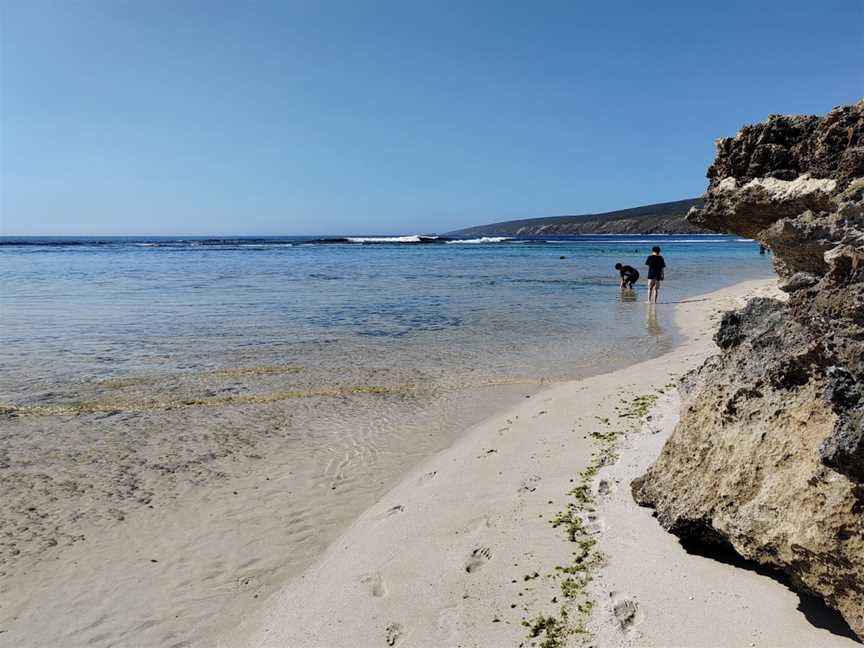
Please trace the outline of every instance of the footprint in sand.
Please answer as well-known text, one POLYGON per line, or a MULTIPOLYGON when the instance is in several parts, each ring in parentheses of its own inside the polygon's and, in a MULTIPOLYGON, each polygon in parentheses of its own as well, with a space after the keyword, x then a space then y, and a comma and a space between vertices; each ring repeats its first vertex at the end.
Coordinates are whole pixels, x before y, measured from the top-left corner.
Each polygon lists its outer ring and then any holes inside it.
POLYGON ((464 528, 464 532, 468 534, 477 534, 483 532, 492 526, 492 524, 488 516, 483 516, 472 519, 464 528))
POLYGON ((238 577, 235 581, 235 588, 238 590, 247 590, 252 589, 260 585, 261 581, 258 576, 250 575, 238 577))
POLYGON ((608 495, 613 490, 612 485, 608 480, 602 479, 598 482, 597 490, 598 494, 602 496, 608 495))
POLYGON ((456 635, 457 626, 460 616, 460 611, 455 605, 441 609, 437 616, 436 623, 437 629, 446 636, 448 640, 453 639, 456 635))
POLYGON ((523 480, 517 492, 523 493, 532 492, 536 491, 537 486, 535 485, 539 482, 541 478, 537 475, 533 475, 523 480))
POLYGON ((401 637, 402 635, 402 626, 397 623, 393 623, 388 626, 385 630, 385 636, 386 642, 388 646, 395 646, 401 637))
POLYGON ((643 615, 636 600, 616 592, 611 592, 610 597, 612 605, 612 612, 620 627, 625 632, 630 630, 642 621, 643 615))
POLYGON ((437 471, 432 471, 425 474, 419 478, 418 483, 419 485, 423 485, 436 478, 437 476, 437 471))
POLYGON ((592 513, 588 513, 581 516, 583 523, 583 528, 587 534, 592 535, 600 534, 604 532, 606 528, 606 523, 602 518, 592 513))
POLYGON ((372 573, 361 576, 360 582, 368 587, 373 597, 382 597, 386 596, 387 592, 386 586, 383 577, 378 573, 372 573))
POLYGON ((387 518, 395 514, 403 512, 405 508, 403 505, 399 504, 389 508, 384 512, 376 516, 378 520, 387 518))
POLYGON ((473 573, 477 571, 492 558, 492 551, 487 547, 480 547, 473 550, 468 560, 465 565, 465 571, 468 573, 473 573))

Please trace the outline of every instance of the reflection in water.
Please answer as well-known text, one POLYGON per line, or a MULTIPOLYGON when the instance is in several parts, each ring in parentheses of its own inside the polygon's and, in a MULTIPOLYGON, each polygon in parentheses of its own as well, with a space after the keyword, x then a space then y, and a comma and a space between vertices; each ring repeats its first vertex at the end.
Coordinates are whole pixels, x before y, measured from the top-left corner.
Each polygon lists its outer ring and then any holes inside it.
POLYGON ((620 296, 621 302, 635 302, 637 299, 637 295, 635 290, 631 288, 625 288, 621 287, 620 296))
POLYGON ((657 309, 655 303, 650 303, 647 308, 647 317, 646 321, 648 333, 652 336, 659 336, 663 334, 663 329, 660 324, 657 317, 657 309))

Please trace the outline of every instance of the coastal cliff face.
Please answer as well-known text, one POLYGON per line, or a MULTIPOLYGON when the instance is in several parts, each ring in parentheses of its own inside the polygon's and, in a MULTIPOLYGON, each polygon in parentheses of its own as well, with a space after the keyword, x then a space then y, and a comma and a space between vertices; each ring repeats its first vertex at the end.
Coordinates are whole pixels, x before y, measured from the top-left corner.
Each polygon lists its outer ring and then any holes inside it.
POLYGON ((638 503, 655 508, 660 523, 673 534, 734 548, 741 556, 781 570, 798 589, 817 594, 842 614, 858 637, 864 638, 864 100, 856 105, 838 108, 824 116, 772 116, 764 123, 745 127, 734 137, 718 141, 718 156, 708 172, 709 184, 703 209, 690 210, 689 221, 707 229, 755 238, 773 250, 781 287, 789 300, 760 299, 724 316, 715 340, 722 351, 683 379, 681 420, 655 464, 631 486, 638 503))

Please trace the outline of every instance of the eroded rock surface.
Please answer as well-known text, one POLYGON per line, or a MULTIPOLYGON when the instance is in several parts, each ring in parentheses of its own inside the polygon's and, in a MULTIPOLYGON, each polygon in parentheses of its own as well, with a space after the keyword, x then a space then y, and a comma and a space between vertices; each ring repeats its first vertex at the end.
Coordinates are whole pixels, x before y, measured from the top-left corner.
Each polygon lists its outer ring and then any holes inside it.
POLYGON ((655 508, 661 524, 674 534, 732 546, 742 556, 784 571, 796 587, 821 596, 842 614, 854 632, 864 639, 864 101, 834 110, 825 116, 772 116, 764 123, 746 127, 734 137, 718 141, 718 156, 708 173, 710 183, 703 209, 690 211, 689 220, 705 228, 755 238, 773 250, 781 288, 789 294, 788 302, 762 298, 725 315, 715 340, 722 351, 683 379, 681 421, 653 467, 632 485, 637 502, 655 508))

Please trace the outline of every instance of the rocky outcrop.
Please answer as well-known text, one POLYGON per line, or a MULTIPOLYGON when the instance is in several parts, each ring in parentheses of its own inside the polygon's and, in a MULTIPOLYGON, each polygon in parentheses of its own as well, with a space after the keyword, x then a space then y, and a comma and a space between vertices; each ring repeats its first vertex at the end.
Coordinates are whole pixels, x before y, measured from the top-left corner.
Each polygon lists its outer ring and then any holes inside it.
POLYGON ((680 423, 649 472, 633 483, 634 498, 641 504, 654 507, 661 525, 677 535, 730 546, 742 556, 783 571, 797 588, 820 596, 843 615, 855 633, 864 639, 864 104, 833 109, 827 116, 772 116, 764 123, 745 127, 734 137, 718 141, 718 156, 708 172, 709 184, 703 208, 691 210, 690 221, 711 230, 756 238, 774 251, 781 289, 788 293, 788 301, 761 298, 725 315, 715 339, 721 351, 682 381, 683 402, 680 423))

